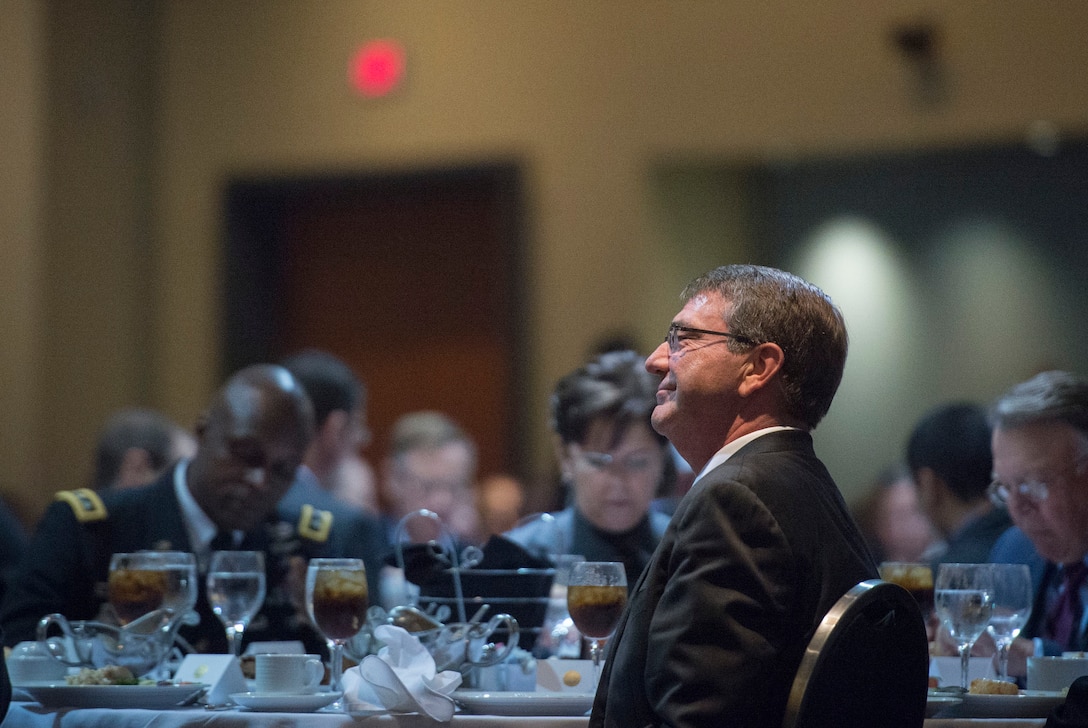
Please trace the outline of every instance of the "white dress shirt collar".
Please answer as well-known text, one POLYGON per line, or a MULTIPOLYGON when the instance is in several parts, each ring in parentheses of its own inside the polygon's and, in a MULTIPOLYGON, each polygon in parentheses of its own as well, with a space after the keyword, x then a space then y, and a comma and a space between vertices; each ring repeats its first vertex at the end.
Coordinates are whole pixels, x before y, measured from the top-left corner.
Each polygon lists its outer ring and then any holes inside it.
POLYGON ((208 515, 202 510, 189 490, 186 479, 188 460, 182 459, 176 466, 174 472, 174 488, 192 551, 201 563, 205 562, 210 544, 218 532, 218 528, 208 515))
POLYGON ((744 446, 762 436, 771 433, 786 430, 799 430, 800 428, 785 426, 773 426, 757 430, 737 438, 725 444, 706 464, 701 470, 693 482, 694 486, 703 476, 726 461, 744 446))

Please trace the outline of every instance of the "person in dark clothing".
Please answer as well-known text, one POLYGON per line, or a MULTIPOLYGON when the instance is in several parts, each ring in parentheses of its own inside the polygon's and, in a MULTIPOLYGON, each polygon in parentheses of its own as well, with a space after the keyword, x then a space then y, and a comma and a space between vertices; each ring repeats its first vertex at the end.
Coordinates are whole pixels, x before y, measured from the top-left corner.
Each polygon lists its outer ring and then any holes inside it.
POLYGON ((627 607, 613 636, 588 724, 593 728, 730 726, 734 728, 780 726, 803 653, 824 616, 849 589, 877 574, 875 563, 833 479, 814 452, 811 431, 827 412, 843 374, 848 339, 841 314, 822 291, 796 276, 771 268, 736 264, 716 269, 690 283, 664 342, 647 358, 646 368, 659 379, 651 421, 699 475, 677 509, 646 569, 631 591, 627 607))
POLYGON ((993 504, 987 494, 992 475, 991 432, 986 412, 982 407, 969 403, 953 403, 938 407, 921 418, 910 435, 906 450, 907 462, 918 491, 920 505, 947 545, 932 559, 935 566, 940 563, 985 563, 996 541, 1012 524, 1006 509, 993 504))
POLYGON ((607 352, 559 380, 551 399, 551 425, 556 437, 555 447, 562 477, 569 490, 571 504, 552 519, 534 519, 505 535, 539 557, 568 553, 582 555, 589 561, 616 561, 624 563, 629 585, 634 585, 668 524, 668 516, 650 509, 651 503, 671 471, 666 439, 652 430, 649 417, 654 405, 655 379, 644 369, 641 356, 630 350, 607 352))
MULTIPOLYGON (((282 367, 264 364, 249 367, 232 376, 214 398, 197 427, 198 449, 192 460, 183 460, 147 486, 101 493, 88 489, 61 491, 40 522, 0 608, 0 620, 6 645, 34 638, 37 622, 43 615, 58 612, 71 619, 93 619, 110 615, 104 607, 110 555, 147 549, 194 552, 203 570, 213 549, 262 550, 266 555, 268 593, 263 607, 246 631, 247 640, 300 639, 313 651, 325 644, 304 615, 302 593, 307 558, 319 556, 358 556, 344 551, 353 543, 362 546, 370 541, 351 537, 356 526, 310 504, 281 508, 281 500, 292 484, 313 431, 313 415, 308 397, 293 377, 282 367)), ((204 594, 202 574, 197 609, 200 625, 182 627, 181 636, 199 652, 227 652, 225 629, 211 611, 204 594)))

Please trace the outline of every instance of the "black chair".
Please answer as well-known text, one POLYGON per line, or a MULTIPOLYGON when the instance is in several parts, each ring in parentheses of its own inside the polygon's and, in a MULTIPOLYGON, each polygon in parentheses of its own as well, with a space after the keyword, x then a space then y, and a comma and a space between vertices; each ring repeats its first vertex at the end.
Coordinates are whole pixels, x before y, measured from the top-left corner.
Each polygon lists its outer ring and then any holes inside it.
POLYGON ((789 696, 782 728, 921 728, 925 717, 929 664, 928 644, 924 620, 920 608, 909 592, 895 584, 874 579, 862 582, 841 597, 820 623, 803 656, 789 696))

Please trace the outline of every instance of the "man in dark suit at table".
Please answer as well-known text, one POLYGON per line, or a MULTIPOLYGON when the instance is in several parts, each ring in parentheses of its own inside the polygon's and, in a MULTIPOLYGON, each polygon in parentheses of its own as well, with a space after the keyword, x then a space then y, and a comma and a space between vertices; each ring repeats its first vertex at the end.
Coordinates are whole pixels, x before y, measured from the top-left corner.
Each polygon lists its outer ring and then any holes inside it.
POLYGON ((1085 605, 1088 601, 1088 546, 1088 382, 1068 372, 1046 371, 1013 387, 995 402, 991 412, 994 480, 989 490, 995 499, 1006 504, 1015 527, 1001 536, 991 553, 991 561, 1026 563, 1031 567, 1037 593, 1031 615, 1022 633, 1009 648, 1009 675, 1021 677, 1026 674, 1026 658, 1035 655, 1059 655, 1064 651, 1088 651, 1085 605))
POLYGON ((593 708, 590 726, 780 726, 790 689, 805 648, 825 614, 853 585, 876 576, 875 564, 833 480, 814 452, 810 432, 827 411, 843 374, 848 338, 841 314, 824 293, 796 276, 771 268, 739 265, 717 268, 689 284, 666 340, 647 358, 647 369, 661 377, 652 423, 700 475, 680 503, 659 546, 631 594, 629 605, 614 635, 593 708))
MULTIPOLYGON (((310 650, 322 649, 324 642, 305 618, 301 601, 306 559, 319 556, 345 556, 346 541, 339 532, 354 529, 353 523, 335 522, 332 514, 306 504, 281 513, 276 508, 292 483, 313 431, 313 412, 307 395, 285 368, 264 364, 251 366, 232 376, 217 394, 197 426, 198 450, 192 460, 182 461, 149 485, 138 488, 100 494, 90 490, 62 491, 44 515, 0 610, 5 645, 35 638, 36 623, 43 615, 57 611, 72 619, 95 619, 103 612, 110 555, 146 549, 191 551, 203 567, 213 549, 261 550, 266 554, 268 593, 263 607, 246 631, 247 639, 302 639, 310 650)), ((197 609, 201 622, 180 632, 199 652, 226 652, 225 630, 208 605, 201 576, 197 609)))

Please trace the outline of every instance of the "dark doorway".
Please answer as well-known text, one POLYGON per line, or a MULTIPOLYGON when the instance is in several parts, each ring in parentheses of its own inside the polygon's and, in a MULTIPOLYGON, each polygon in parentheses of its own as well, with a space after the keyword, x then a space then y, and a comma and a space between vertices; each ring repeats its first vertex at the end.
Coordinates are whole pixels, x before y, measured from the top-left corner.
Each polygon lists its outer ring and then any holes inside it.
POLYGON ((479 445, 481 475, 506 471, 526 480, 522 356, 525 315, 521 292, 520 182, 516 167, 503 165, 436 172, 279 180, 236 180, 227 187, 227 251, 225 289, 225 363, 229 371, 257 361, 274 361, 305 346, 325 349, 346 360, 364 380, 369 390, 368 421, 375 438, 364 455, 375 465, 384 457, 389 429, 398 415, 418 409, 437 409, 450 415, 471 433, 479 445))

